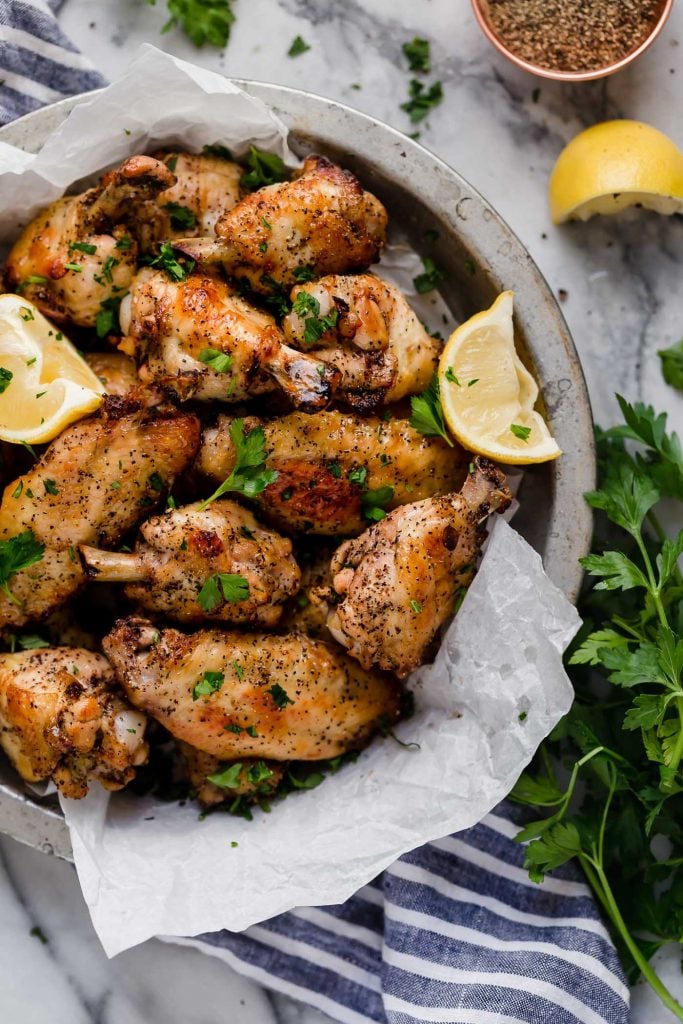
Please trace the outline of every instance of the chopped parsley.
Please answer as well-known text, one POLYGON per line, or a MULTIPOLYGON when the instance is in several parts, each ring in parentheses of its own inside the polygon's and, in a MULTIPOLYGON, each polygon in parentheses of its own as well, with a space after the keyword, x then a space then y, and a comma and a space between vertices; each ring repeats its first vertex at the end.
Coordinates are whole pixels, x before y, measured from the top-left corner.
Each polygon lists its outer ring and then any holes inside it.
POLYGON ((70 262, 64 264, 65 269, 71 270, 80 274, 83 270, 82 265, 70 262))
POLYGON ((54 480, 55 479, 46 479, 42 482, 44 483, 45 492, 51 495, 55 496, 59 494, 59 491, 54 480))
POLYGON ((7 389, 13 378, 13 373, 6 368, 0 367, 0 394, 4 393, 7 389))
POLYGON ((249 582, 239 574, 215 573, 208 577, 197 595, 197 602, 204 611, 211 612, 224 602, 235 603, 248 599, 249 595, 249 582))
POLYGON ((97 246, 93 244, 81 242, 69 242, 68 245, 69 250, 75 250, 90 255, 94 255, 97 251, 97 246))
POLYGON ((315 276, 316 276, 314 267, 307 265, 296 267, 293 272, 293 276, 296 281, 300 283, 308 282, 314 280, 315 276))
POLYGON ((310 45, 306 43, 304 39, 299 35, 297 35, 292 42, 286 54, 290 57, 296 57, 311 49, 310 45))
POLYGON ((240 182, 242 187, 249 191, 255 191, 263 186, 286 180, 287 176, 287 170, 282 160, 278 155, 259 150, 252 145, 249 149, 249 153, 246 160, 249 171, 243 175, 240 182))
POLYGON ((49 278, 42 275, 30 275, 22 280, 17 286, 17 291, 21 291, 25 287, 31 285, 46 284, 49 282, 49 278))
POLYGON ((524 442, 528 442, 528 439, 531 433, 531 428, 512 423, 510 427, 510 430, 513 435, 524 442))
POLYGON ((446 430, 440 398, 440 392, 438 380, 436 375, 422 394, 411 397, 411 410, 410 423, 412 427, 424 436, 439 436, 453 448, 453 443, 446 430))
POLYGON ((350 470, 347 475, 349 481, 353 484, 363 487, 366 485, 368 470, 366 467, 357 467, 350 470))
POLYGON ((185 280, 187 276, 194 269, 195 263, 192 259, 185 259, 184 263, 180 262, 176 253, 171 243, 166 241, 161 244, 158 255, 155 257, 146 261, 150 267, 157 267, 165 272, 169 278, 177 282, 185 280))
POLYGON ((339 462, 335 460, 335 461, 330 464, 328 468, 331 475, 337 479, 340 479, 342 475, 342 470, 339 462))
POLYGON ((449 383, 453 383, 459 387, 461 386, 460 382, 458 378, 454 372, 453 367, 448 366, 444 374, 445 378, 449 383))
POLYGON ((112 272, 113 268, 119 265, 119 260, 112 256, 108 256, 105 260, 102 269, 102 273, 99 275, 94 275, 94 280, 103 287, 107 284, 113 284, 113 277, 112 272))
POLYGON ((11 498, 18 499, 21 495, 23 488, 23 480, 20 480, 14 491, 12 493, 11 498))
MULTIPOLYGON (((231 151, 225 146, 218 143, 207 145, 205 145, 202 151, 204 155, 210 155, 230 161, 233 159, 231 151)), ((172 169, 169 162, 169 167, 171 170, 175 170, 175 163, 172 169)), ((177 162, 177 155, 175 159, 177 162)))
POLYGON ((98 338, 102 339, 118 328, 118 314, 121 301, 120 298, 111 297, 100 303, 100 309, 96 316, 96 331, 98 338))
POLYGON ((423 260, 424 271, 413 279, 413 284, 418 294, 425 294, 435 289, 439 283, 445 276, 443 272, 431 257, 425 257, 423 260))
POLYGON ((199 507, 200 512, 216 499, 229 492, 240 493, 248 497, 253 497, 259 494, 279 477, 277 471, 266 469, 265 436, 263 428, 259 426, 245 434, 243 419, 239 418, 232 421, 229 430, 236 454, 235 465, 229 476, 199 507))
POLYGON ((412 41, 403 44, 402 50, 409 63, 409 69, 414 72, 427 74, 430 70, 430 44, 428 40, 418 37, 414 37, 412 41))
POLYGON ((303 778, 298 778, 292 773, 288 771, 288 780, 295 789, 304 790, 308 790, 318 787, 325 779, 324 773, 313 771, 303 778))
POLYGON ((466 258, 464 262, 464 266, 470 275, 474 276, 476 273, 476 265, 471 258, 466 258))
POLYGON ((247 770, 247 777, 249 782, 253 785, 257 785, 272 778, 274 773, 263 760, 259 760, 252 765, 247 770))
POLYGON ((178 230, 189 230, 195 228, 197 224, 197 219, 192 210, 185 206, 177 203, 167 203, 162 206, 168 211, 172 228, 178 230))
POLYGON ((240 681, 244 678, 244 670, 238 662, 234 661, 231 664, 231 665, 240 681))
POLYGON ((443 98, 443 87, 440 81, 434 82, 429 88, 417 79, 411 79, 409 86, 409 99, 401 105, 401 109, 408 113, 411 123, 420 123, 427 115, 432 108, 440 104, 443 98))
POLYGON ((224 353, 222 351, 212 348, 207 348, 200 351, 198 358, 202 362, 218 373, 225 373, 229 371, 233 365, 234 359, 232 355, 224 353))
POLYGON ((386 518, 385 506, 390 503, 394 496, 394 489, 391 485, 386 485, 376 489, 369 489, 364 492, 362 498, 362 512, 365 519, 376 522, 386 518))
POLYGON ((208 696, 220 690, 224 682, 224 673, 215 671, 206 671, 199 682, 194 687, 192 693, 193 702, 197 700, 202 696, 208 696))
POLYGON ((132 238, 127 234, 125 234, 118 239, 114 247, 123 251, 130 250, 132 243, 132 238))
POLYGON ((315 344, 325 333, 336 325, 338 320, 338 312, 336 308, 332 309, 330 313, 324 316, 320 316, 320 302, 311 294, 303 290, 297 294, 291 310, 304 321, 304 344, 309 345, 315 344))
POLYGON ((0 589, 11 602, 19 606, 21 602, 13 595, 9 587, 9 582, 15 573, 29 567, 42 559, 46 547, 35 538, 33 531, 29 529, 5 541, 0 541, 0 589))
POLYGON ((422 612, 422 606, 420 602, 414 599, 410 601, 410 608, 414 613, 418 614, 422 612))
POLYGON ((38 939, 40 943, 44 945, 48 944, 48 940, 40 927, 36 925, 30 929, 30 936, 38 939))
POLYGON ((279 709, 283 709, 289 704, 294 704, 294 701, 290 698, 285 690, 277 682, 265 691, 271 695, 274 703, 279 709))
POLYGON ((164 490, 165 484, 159 473, 155 471, 148 478, 148 483, 151 488, 155 491, 159 493, 164 490))
POLYGON ((18 635, 10 633, 7 637, 12 654, 18 648, 22 650, 30 650, 46 648, 50 646, 50 642, 35 634, 30 634, 18 635))
POLYGON ((198 48, 206 43, 221 48, 225 47, 229 40, 232 26, 236 19, 232 6, 232 0, 167 0, 167 6, 171 17, 160 31, 165 32, 178 25, 198 48))
POLYGON ((229 766, 222 771, 211 774, 207 776, 207 780, 222 789, 235 789, 239 787, 239 781, 243 768, 243 764, 239 762, 229 766))
POLYGON ((679 390, 683 390, 683 340, 666 349, 658 350, 658 355, 660 359, 662 374, 666 383, 679 390))
POLYGON ((25 306, 21 306, 19 309, 19 314, 21 319, 25 322, 35 321, 35 317, 33 311, 29 307, 25 306))

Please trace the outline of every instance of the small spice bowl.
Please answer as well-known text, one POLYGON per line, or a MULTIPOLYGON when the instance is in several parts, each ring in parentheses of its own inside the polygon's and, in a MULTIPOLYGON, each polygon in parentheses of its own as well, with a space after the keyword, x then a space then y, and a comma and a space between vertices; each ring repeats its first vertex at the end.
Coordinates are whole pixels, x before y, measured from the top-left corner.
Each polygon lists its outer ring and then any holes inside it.
MULTIPOLYGON (((605 62, 596 67, 573 70, 565 68, 561 69, 535 62, 516 52, 510 41, 505 39, 492 18, 490 0, 472 0, 473 11, 480 27, 488 39, 498 51, 519 67, 537 76, 558 81, 575 82, 592 80, 607 76, 625 67, 635 60, 651 45, 662 29, 672 9, 673 0, 662 0, 657 6, 654 16, 645 36, 641 34, 630 51, 611 60, 607 58, 605 62)), ((546 38, 552 43, 552 28, 546 38)))

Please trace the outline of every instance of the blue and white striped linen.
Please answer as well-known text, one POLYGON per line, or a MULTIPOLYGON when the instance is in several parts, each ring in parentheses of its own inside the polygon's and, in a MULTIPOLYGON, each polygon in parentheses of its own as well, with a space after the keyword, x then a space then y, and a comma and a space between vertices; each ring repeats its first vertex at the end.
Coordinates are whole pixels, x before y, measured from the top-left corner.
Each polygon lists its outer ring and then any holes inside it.
MULTIPOLYGON (((223 931, 184 940, 218 957, 254 980, 304 1001, 346 1024, 433 1022, 471 1024, 627 1024, 629 995, 616 954, 587 887, 572 868, 564 868, 539 886, 531 882, 522 866, 523 849, 513 842, 515 808, 503 805, 476 827, 404 855, 378 879, 341 906, 295 910, 238 934, 223 931)), ((0 0, 0 120, 4 123, 56 99, 101 86, 102 78, 62 34, 52 13, 60 0, 0 0)))

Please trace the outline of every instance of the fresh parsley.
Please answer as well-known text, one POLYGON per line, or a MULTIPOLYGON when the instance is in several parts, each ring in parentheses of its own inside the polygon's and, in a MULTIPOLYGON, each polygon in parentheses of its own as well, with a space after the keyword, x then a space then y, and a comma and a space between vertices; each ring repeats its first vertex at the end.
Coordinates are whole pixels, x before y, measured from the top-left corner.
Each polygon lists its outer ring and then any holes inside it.
POLYGON ((240 777, 243 770, 243 763, 237 762, 220 771, 207 776, 207 780, 222 789, 235 789, 239 787, 240 783, 240 777))
POLYGON ((206 671, 199 682, 193 687, 192 696, 193 701, 197 701, 202 696, 208 696, 220 690, 224 682, 224 673, 216 671, 206 671))
POLYGON ((35 321, 35 317, 33 312, 30 308, 26 306, 19 307, 19 314, 21 319, 25 322, 35 321))
POLYGON ((362 496, 362 513, 365 519, 376 522, 386 518, 386 506, 393 500, 394 494, 394 488, 388 484, 379 488, 365 490, 362 496))
POLYGON ((241 185, 245 190, 254 191, 263 186, 286 180, 288 173, 283 161, 278 155, 259 150, 252 145, 249 149, 249 153, 246 159, 246 163, 249 169, 241 178, 241 185))
POLYGON ((105 300, 100 303, 100 309, 96 316, 96 331, 98 338, 103 339, 109 334, 118 330, 119 326, 118 316, 122 297, 111 297, 105 300))
POLYGON ((185 206, 177 203, 164 203, 163 208, 167 210, 170 218, 171 227, 176 230, 190 230, 195 228, 197 224, 197 219, 192 210, 185 206))
POLYGON ((411 123, 419 123, 426 117, 430 110, 441 103, 443 99, 443 87, 439 80, 428 87, 416 79, 411 79, 409 86, 409 99, 401 105, 401 109, 408 113, 411 123))
POLYGON ((299 283, 305 283, 314 280, 316 275, 315 268, 308 265, 302 265, 294 269, 293 274, 294 279, 299 283))
POLYGON ((402 51, 408 61, 410 71, 427 74, 431 70, 430 65, 430 44, 428 40, 418 37, 414 37, 412 41, 407 42, 402 45, 402 51))
POLYGON ((260 426, 244 434, 244 420, 235 418, 230 425, 229 431, 235 450, 236 456, 234 468, 226 479, 199 507, 200 512, 224 494, 231 492, 240 493, 247 497, 255 497, 278 478, 277 471, 266 469, 265 434, 260 426))
POLYGON ((45 546, 37 540, 32 530, 29 529, 5 541, 0 541, 0 589, 10 601, 20 607, 21 603, 10 590, 9 583, 14 574, 40 561, 43 557, 45 546))
POLYGON ((236 19, 232 6, 232 0, 167 0, 168 11, 171 16, 161 31, 166 32, 176 25, 182 29, 189 38, 197 47, 201 47, 206 43, 221 48, 225 47, 229 40, 232 27, 236 19))
POLYGON ((13 378, 13 372, 0 366, 0 394, 4 393, 9 386, 13 378))
POLYGON ((329 330, 336 326, 338 319, 338 310, 334 307, 328 315, 320 316, 320 303, 311 293, 301 290, 297 295, 292 306, 292 311, 304 321, 304 333, 303 340, 305 345, 314 345, 329 330))
POLYGON ((667 384, 679 390, 683 390, 683 339, 676 344, 666 349, 658 350, 658 355, 661 361, 662 374, 667 384))
MULTIPOLYGON (((531 433, 531 428, 514 423, 510 425, 510 430, 513 435, 522 441, 527 442, 531 433)), ((473 381, 468 384, 469 386, 477 381, 473 381)))
POLYGON ((193 260, 183 257, 184 262, 180 262, 177 254, 170 242, 165 241, 161 243, 158 254, 155 257, 146 259, 147 265, 163 270, 171 280, 178 282, 185 280, 187 276, 194 268, 195 264, 193 260))
POLYGON ((425 436, 439 436, 453 448, 453 442, 448 434, 445 424, 441 405, 438 379, 435 375, 427 389, 419 395, 411 397, 411 410, 410 423, 413 428, 425 436))
POLYGON ((296 57, 311 49, 311 46, 299 35, 297 35, 292 42, 287 52, 289 57, 296 57))
POLYGON ((431 257, 425 257, 423 260, 424 271, 413 279, 413 284, 418 294, 425 294, 435 289, 445 276, 443 272, 431 257))
POLYGON ((200 351, 198 358, 202 362, 218 373, 225 373, 229 371, 233 365, 234 359, 232 355, 224 353, 222 351, 212 348, 207 348, 200 351))
POLYGON ((270 694, 276 707, 282 709, 290 704, 294 704, 294 702, 280 684, 276 683, 265 691, 270 694))
POLYGON ((91 243, 77 242, 68 242, 68 249, 78 251, 90 255, 96 254, 97 250, 97 246, 91 243))
POLYGON ((248 599, 250 591, 248 580, 240 574, 215 573, 207 578, 197 595, 197 602, 205 612, 211 612, 224 602, 237 603, 248 599))

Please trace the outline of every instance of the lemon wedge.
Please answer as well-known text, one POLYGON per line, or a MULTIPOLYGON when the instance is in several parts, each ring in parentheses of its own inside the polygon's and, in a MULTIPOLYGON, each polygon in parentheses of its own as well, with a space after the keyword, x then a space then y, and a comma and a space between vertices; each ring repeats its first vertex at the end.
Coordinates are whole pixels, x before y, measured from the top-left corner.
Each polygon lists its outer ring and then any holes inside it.
POLYGON ((537 384, 518 356, 514 344, 513 319, 513 292, 507 291, 500 294, 490 309, 476 314, 456 329, 447 342, 440 360, 438 372, 441 401, 444 417, 451 432, 464 447, 475 453, 510 464, 539 463, 555 459, 562 453, 540 414, 533 409, 539 392, 537 384))
POLYGON ((43 443, 52 440, 69 424, 96 410, 101 403, 104 387, 60 329, 49 322, 34 305, 18 295, 4 293, 0 298, 0 439, 13 443, 43 443))
POLYGON ((665 134, 645 123, 631 120, 612 120, 595 125, 579 133, 565 148, 556 161, 549 181, 549 201, 553 222, 557 224, 575 219, 586 220, 596 214, 614 214, 630 206, 639 205, 666 215, 683 210, 683 154, 665 134))

